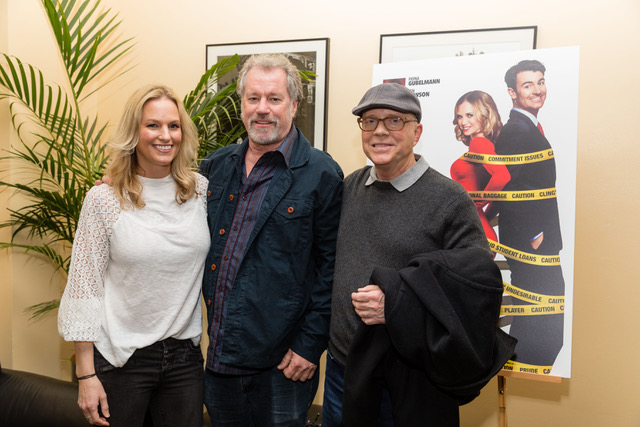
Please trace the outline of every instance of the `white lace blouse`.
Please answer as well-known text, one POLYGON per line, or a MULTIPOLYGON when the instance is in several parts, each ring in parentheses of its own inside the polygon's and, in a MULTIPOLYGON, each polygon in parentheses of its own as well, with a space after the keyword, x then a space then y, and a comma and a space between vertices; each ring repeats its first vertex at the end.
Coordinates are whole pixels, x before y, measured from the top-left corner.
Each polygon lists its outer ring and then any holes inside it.
POLYGON ((59 307, 58 328, 63 338, 68 341, 90 341, 111 364, 117 367, 123 366, 135 350, 167 338, 190 339, 198 344, 202 333, 200 292, 205 260, 211 243, 206 218, 206 203, 207 179, 197 174, 197 198, 193 197, 184 204, 178 204, 175 199, 176 188, 173 176, 160 179, 140 178, 143 185, 142 197, 146 205, 140 209, 120 209, 120 203, 112 188, 104 184, 90 189, 85 199, 74 241, 68 281, 59 307))

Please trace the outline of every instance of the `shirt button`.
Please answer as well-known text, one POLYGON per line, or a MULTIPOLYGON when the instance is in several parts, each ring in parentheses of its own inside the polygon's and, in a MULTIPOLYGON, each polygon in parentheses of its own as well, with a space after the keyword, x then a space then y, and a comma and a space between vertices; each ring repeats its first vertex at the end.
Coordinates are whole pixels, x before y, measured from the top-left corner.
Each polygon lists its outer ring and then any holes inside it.
POLYGON ((218 291, 221 292, 222 292, 223 288, 223 287, 221 284, 218 288, 218 291))
POLYGON ((245 202, 247 200, 247 196, 243 196, 242 200, 243 199, 245 202))
POLYGON ((230 257, 226 256, 224 258, 225 261, 229 259, 228 258, 230 257))
POLYGON ((211 306, 211 299, 208 299, 207 301, 207 305, 211 306))
POLYGON ((288 207, 287 211, 290 215, 291 214, 294 212, 294 208, 292 207, 288 207))
POLYGON ((211 265, 211 270, 214 271, 216 270, 217 266, 214 264, 211 265))
POLYGON ((224 229, 220 229, 219 232, 220 235, 224 235, 226 231, 224 229))
POLYGON ((207 196, 210 196, 211 195, 211 191, 209 189, 207 192, 207 196))
POLYGON ((238 227, 236 226, 234 226, 233 229, 235 231, 237 231, 238 227))
POLYGON ((230 196, 229 194, 229 199, 230 201, 234 200, 234 197, 232 193, 230 196))

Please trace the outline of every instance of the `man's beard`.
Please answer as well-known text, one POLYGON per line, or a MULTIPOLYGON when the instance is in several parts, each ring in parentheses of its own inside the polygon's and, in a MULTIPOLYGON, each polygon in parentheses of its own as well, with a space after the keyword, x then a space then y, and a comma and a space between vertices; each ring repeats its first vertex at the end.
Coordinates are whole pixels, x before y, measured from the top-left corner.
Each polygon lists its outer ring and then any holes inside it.
POLYGON ((278 136, 280 128, 280 121, 276 118, 270 119, 274 124, 273 128, 269 129, 258 129, 252 126, 254 121, 259 120, 251 118, 249 122, 249 127, 247 128, 247 132, 250 139, 254 142, 261 145, 269 145, 278 142, 278 136))
POLYGON ((250 140, 260 145, 268 145, 281 142, 286 137, 286 133, 280 137, 280 132, 284 126, 287 126, 286 132, 288 132, 291 126, 293 113, 292 108, 290 108, 284 121, 280 121, 277 117, 270 118, 266 117, 262 119, 260 115, 256 114, 248 118, 249 126, 246 126, 247 132, 250 140), (253 122, 262 120, 270 120, 274 125, 272 129, 258 129, 253 126, 253 122))

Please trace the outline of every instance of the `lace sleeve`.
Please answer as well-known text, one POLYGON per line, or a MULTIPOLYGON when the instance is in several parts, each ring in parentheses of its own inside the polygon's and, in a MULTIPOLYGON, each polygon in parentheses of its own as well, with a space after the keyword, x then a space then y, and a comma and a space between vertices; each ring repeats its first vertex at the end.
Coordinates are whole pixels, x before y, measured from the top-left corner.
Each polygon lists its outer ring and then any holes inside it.
POLYGON ((100 320, 101 306, 104 294, 104 279, 109 257, 109 242, 114 224, 118 219, 120 212, 120 204, 112 189, 106 185, 90 188, 84 202, 74 240, 68 280, 64 293, 60 302, 58 317, 58 327, 60 335, 67 341, 97 341, 100 331, 100 320))
POLYGON ((206 211, 208 183, 209 184, 208 179, 196 172, 196 191, 198 196, 198 200, 202 203, 206 211))

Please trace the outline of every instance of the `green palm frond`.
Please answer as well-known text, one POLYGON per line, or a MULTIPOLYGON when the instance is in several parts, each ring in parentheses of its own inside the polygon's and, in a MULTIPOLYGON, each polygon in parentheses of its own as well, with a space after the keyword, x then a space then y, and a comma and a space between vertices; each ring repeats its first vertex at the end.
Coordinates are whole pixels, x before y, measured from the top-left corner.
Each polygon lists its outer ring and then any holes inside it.
POLYGON ((93 80, 133 47, 131 38, 118 43, 106 52, 101 52, 101 46, 105 45, 119 26, 121 21, 115 21, 117 14, 109 18, 111 8, 102 13, 97 12, 100 1, 83 0, 78 6, 76 0, 64 0, 56 4, 49 0, 45 0, 43 3, 58 45, 64 65, 65 65, 71 86, 79 101, 83 99, 81 95, 87 84, 93 80))
POLYGON ((216 91, 214 90, 221 77, 236 67, 240 59, 238 55, 222 59, 208 69, 202 76, 195 88, 186 95, 183 102, 198 130, 200 141, 198 157, 200 159, 219 148, 235 142, 244 135, 245 130, 239 119, 240 114, 239 101, 235 93, 236 83, 234 82, 216 91))
POLYGON ((31 313, 30 319, 32 320, 37 318, 40 316, 58 308, 60 303, 61 302, 57 299, 33 305, 26 308, 25 311, 31 313))
MULTIPOLYGON (((103 142, 107 123, 100 123, 97 118, 82 114, 83 100, 128 70, 123 70, 112 75, 105 73, 132 48, 131 38, 118 43, 115 39, 120 23, 109 9, 101 11, 100 0, 42 0, 43 7, 56 40, 61 58, 65 68, 67 81, 61 84, 48 83, 40 69, 0 52, 0 98, 8 101, 11 123, 20 141, 0 156, 2 178, 6 178, 5 165, 12 164, 14 181, 0 180, 0 189, 8 189, 21 196, 24 206, 9 210, 9 219, 0 225, 12 229, 12 242, 0 242, 0 249, 15 248, 44 257, 64 276, 68 273, 69 255, 85 194, 103 173, 108 159, 103 142), (21 242, 26 238, 28 243, 17 243, 18 234, 21 242)), ((36 312, 58 306, 54 301, 35 307, 36 312)))
POLYGON ((11 220, 0 223, 0 227, 13 227, 12 234, 14 238, 20 233, 24 231, 28 238, 39 239, 46 239, 50 243, 62 241, 72 245, 75 229, 79 217, 82 201, 86 190, 80 187, 71 188, 64 192, 48 190, 18 183, 11 184, 0 181, 0 186, 12 188, 18 191, 28 200, 28 204, 18 209, 9 209, 11 220), (81 206, 76 206, 79 200, 81 206))
POLYGON ((43 256, 52 263, 56 270, 62 273, 66 277, 70 260, 70 256, 62 257, 57 250, 46 244, 40 245, 28 245, 13 243, 0 242, 0 249, 18 248, 23 249, 25 254, 31 252, 39 254, 43 256))
POLYGON ((299 73, 301 78, 303 82, 312 82, 316 80, 317 76, 313 71, 309 70, 299 70, 299 73))
MULTIPOLYGON (((0 242, 0 249, 22 249, 27 253, 43 257, 65 278, 68 273, 71 248, 85 195, 105 170, 108 158, 104 142, 107 123, 100 123, 97 117, 82 114, 83 101, 131 68, 116 66, 133 47, 132 39, 117 41, 120 22, 110 9, 102 11, 99 0, 41 0, 66 71, 66 81, 62 83, 48 83, 40 69, 0 51, 0 99, 8 102, 11 123, 20 141, 0 156, 0 188, 21 196, 22 207, 9 210, 9 220, 0 223, 0 228, 9 227, 12 231, 11 242, 0 242), (7 179, 9 162, 13 180, 7 179)), ((219 62, 206 71, 194 89, 185 97, 184 104, 197 126, 200 138, 199 158, 242 137, 245 131, 240 120, 239 100, 235 94, 235 83, 215 91, 214 87, 222 76, 237 66, 240 57, 236 55, 219 62)), ((57 307, 59 302, 55 300, 29 307, 34 317, 57 307)))

